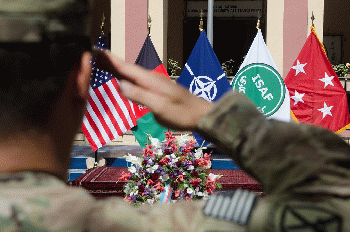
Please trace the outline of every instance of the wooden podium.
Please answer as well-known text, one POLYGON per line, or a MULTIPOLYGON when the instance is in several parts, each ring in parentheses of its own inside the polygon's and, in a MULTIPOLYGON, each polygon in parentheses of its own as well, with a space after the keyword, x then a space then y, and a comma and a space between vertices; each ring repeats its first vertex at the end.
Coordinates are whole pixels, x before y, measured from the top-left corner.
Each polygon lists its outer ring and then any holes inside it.
MULTIPOLYGON (((69 185, 74 186, 78 186, 86 189, 90 193, 97 198, 103 198, 111 196, 117 196, 124 197, 123 186, 126 182, 119 182, 118 179, 123 171, 127 173, 127 167, 97 167, 92 169, 87 170, 86 173, 81 176, 75 180, 69 182, 69 185)), ((228 191, 231 189, 238 189, 236 188, 248 189, 262 194, 263 191, 261 185, 254 179, 240 169, 210 169, 209 172, 215 174, 219 174, 223 176, 219 179, 219 183, 222 185, 222 189, 219 191, 228 191)))

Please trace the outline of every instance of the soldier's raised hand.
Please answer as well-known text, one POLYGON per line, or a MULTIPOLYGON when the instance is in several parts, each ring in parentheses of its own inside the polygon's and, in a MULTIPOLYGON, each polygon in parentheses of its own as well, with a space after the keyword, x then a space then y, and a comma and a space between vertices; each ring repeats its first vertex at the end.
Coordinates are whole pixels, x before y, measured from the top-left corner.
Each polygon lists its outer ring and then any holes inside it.
POLYGON ((120 84, 122 92, 127 98, 133 101, 146 106, 153 112, 157 121, 164 126, 170 129, 196 131, 197 124, 201 117, 207 113, 213 104, 191 94, 188 90, 181 86, 160 75, 154 73, 139 66, 133 64, 129 64, 112 55, 109 51, 104 51, 96 50, 95 55, 96 61, 99 67, 113 74, 116 78, 120 80, 120 84))

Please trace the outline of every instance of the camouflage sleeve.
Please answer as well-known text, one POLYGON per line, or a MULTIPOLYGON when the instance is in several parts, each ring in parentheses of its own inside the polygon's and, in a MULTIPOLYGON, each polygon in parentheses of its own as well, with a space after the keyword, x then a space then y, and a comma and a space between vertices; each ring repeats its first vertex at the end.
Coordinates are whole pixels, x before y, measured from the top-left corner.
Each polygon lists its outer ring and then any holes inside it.
POLYGON ((344 186, 349 186, 350 172, 345 166, 350 163, 349 152, 349 147, 343 139, 331 132, 316 127, 294 123, 288 123, 266 119, 246 97, 236 92, 230 92, 219 101, 208 114, 203 117, 199 123, 199 131, 203 137, 212 142, 224 153, 230 157, 243 169, 258 180, 263 186, 264 190, 267 194, 296 191, 311 192, 333 191, 339 194, 344 186), (335 188, 326 188, 331 186, 335 188))
POLYGON ((122 198, 109 198, 97 202, 95 209, 91 212, 91 218, 88 222, 89 231, 191 231, 195 232, 214 231, 222 232, 227 231, 245 231, 245 227, 211 217, 206 217, 203 212, 204 201, 198 201, 186 202, 186 201, 167 204, 158 203, 153 205, 143 205, 136 208, 128 203, 124 202, 122 198))

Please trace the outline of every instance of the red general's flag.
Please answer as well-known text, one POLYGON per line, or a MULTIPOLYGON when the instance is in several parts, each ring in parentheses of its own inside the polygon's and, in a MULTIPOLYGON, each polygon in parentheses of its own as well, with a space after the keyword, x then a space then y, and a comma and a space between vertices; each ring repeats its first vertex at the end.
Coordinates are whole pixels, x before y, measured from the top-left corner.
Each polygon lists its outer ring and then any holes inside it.
POLYGON ((284 81, 290 93, 291 109, 293 118, 299 122, 311 124, 325 128, 334 132, 339 133, 350 126, 350 120, 346 93, 341 83, 327 57, 323 46, 318 38, 314 28, 311 28, 311 32, 300 53, 284 81))
MULTIPOLYGON (((136 117, 137 122, 137 126, 132 129, 134 135, 141 147, 144 147, 147 142, 147 134, 150 134, 153 138, 157 138, 162 142, 165 138, 165 133, 168 129, 164 127, 157 123, 149 109, 144 106, 134 103, 134 109, 136 117)), ((135 64, 142 66, 142 67, 164 76, 170 79, 165 68, 158 55, 153 44, 149 35, 148 35, 145 41, 135 62, 135 64)))
MULTIPOLYGON (((91 147, 94 151, 111 141, 116 137, 121 135, 136 125, 135 113, 133 111, 132 102, 128 100, 120 93, 119 86, 117 79, 107 72, 96 67, 93 61, 93 66, 91 76, 91 81, 89 93, 90 93, 83 122, 82 129, 91 147)), ((109 49, 104 37, 102 33, 96 46, 102 49, 109 49)))

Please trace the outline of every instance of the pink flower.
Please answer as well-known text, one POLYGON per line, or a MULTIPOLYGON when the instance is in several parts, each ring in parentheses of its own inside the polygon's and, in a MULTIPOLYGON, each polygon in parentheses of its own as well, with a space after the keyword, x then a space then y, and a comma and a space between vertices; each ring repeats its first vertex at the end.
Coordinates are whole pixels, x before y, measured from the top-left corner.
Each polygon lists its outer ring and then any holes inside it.
POLYGON ((148 179, 147 181, 147 185, 151 186, 152 185, 156 182, 152 181, 152 179, 148 179))
POLYGON ((127 203, 132 203, 132 199, 130 197, 126 196, 125 198, 124 196, 124 201, 129 202, 127 203))
POLYGON ((170 158, 168 157, 164 157, 157 163, 160 165, 169 165, 169 162, 170 158))
POLYGON ((180 190, 176 190, 175 192, 175 196, 176 198, 180 196, 180 192, 182 192, 180 190))
POLYGON ((186 175, 178 175, 178 179, 181 181, 185 181, 184 180, 186 177, 186 175))
POLYGON ((161 186, 161 183, 159 182, 155 185, 155 189, 160 191, 161 192, 165 190, 165 188, 161 186))
POLYGON ((206 189, 208 193, 209 194, 213 193, 216 188, 216 184, 215 181, 211 180, 209 176, 208 176, 207 180, 206 189))
POLYGON ((170 139, 175 138, 173 135, 175 134, 171 131, 166 131, 165 133, 164 131, 167 140, 170 139))
POLYGON ((122 182, 127 181, 131 178, 129 177, 133 174, 130 172, 125 173, 123 170, 122 175, 119 179, 118 177, 118 181, 124 181, 122 182))
POLYGON ((153 146, 154 145, 146 145, 146 148, 143 148, 143 153, 144 151, 143 156, 155 156, 155 152, 151 150, 153 146))
POLYGON ((210 161, 211 154, 205 153, 204 155, 204 159, 208 161, 210 161))
POLYGON ((188 196, 185 197, 186 201, 192 201, 192 199, 188 196))

